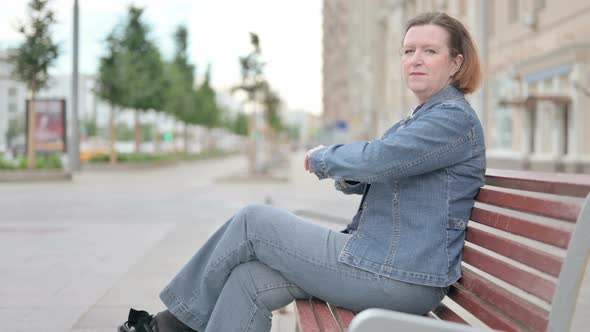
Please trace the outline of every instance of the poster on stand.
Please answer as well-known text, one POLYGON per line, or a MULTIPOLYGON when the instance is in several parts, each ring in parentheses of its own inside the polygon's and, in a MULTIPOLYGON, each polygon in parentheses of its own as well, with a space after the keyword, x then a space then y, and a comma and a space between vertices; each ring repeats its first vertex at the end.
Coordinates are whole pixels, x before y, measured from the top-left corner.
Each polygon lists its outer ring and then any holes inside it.
MULTIPOLYGON (((47 153, 66 152, 66 120, 65 99, 35 99, 36 126, 35 131, 35 151, 38 153, 47 153)), ((26 100, 26 105, 27 127, 30 108, 30 100, 26 100)))

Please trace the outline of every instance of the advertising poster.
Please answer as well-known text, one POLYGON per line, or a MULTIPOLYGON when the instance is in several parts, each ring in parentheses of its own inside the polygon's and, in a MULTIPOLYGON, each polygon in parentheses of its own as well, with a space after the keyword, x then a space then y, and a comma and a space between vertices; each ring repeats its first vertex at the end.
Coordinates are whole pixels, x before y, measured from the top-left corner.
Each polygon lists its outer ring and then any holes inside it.
MULTIPOLYGON (((35 99, 36 118, 35 141, 35 149, 37 153, 45 153, 66 152, 66 125, 65 100, 61 99, 35 99)), ((28 121, 30 100, 27 100, 26 108, 28 121)))

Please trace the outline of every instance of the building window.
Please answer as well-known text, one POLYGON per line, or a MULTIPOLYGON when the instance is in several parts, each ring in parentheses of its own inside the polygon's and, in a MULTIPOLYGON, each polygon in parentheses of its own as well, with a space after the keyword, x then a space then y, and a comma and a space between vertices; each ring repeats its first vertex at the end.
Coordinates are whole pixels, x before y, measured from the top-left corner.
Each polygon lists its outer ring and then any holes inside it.
POLYGON ((8 90, 8 95, 11 96, 16 96, 17 94, 17 89, 14 87, 10 87, 8 90))
POLYGON ((14 103, 12 102, 8 104, 8 112, 11 113, 16 113, 17 111, 17 105, 14 103))
POLYGON ((512 149, 512 109, 501 104, 500 101, 510 101, 510 92, 512 89, 516 89, 513 82, 509 80, 500 78, 494 80, 493 91, 493 120, 494 124, 493 137, 493 147, 497 149, 506 150, 512 149))
POLYGON ((520 5, 520 1, 516 0, 510 0, 512 1, 508 1, 508 15, 509 23, 516 23, 520 15, 519 10, 520 5))

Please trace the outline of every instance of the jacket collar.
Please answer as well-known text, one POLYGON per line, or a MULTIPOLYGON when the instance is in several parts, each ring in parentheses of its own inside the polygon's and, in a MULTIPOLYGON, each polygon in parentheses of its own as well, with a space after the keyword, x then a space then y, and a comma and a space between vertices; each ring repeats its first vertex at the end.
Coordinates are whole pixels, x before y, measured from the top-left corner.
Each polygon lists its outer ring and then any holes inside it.
POLYGON ((422 110, 426 110, 436 105, 446 101, 451 101, 458 100, 464 98, 464 94, 453 85, 448 85, 440 91, 429 99, 423 104, 417 107, 415 114, 422 110))

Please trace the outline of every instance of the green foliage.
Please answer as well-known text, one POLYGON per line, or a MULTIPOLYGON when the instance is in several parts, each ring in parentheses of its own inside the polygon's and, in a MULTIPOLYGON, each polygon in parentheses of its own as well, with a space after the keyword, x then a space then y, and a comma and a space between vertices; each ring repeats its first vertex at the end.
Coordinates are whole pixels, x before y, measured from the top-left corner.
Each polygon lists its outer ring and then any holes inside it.
POLYGON ((265 121, 273 128, 278 131, 281 131, 283 128, 280 115, 280 110, 282 105, 282 101, 280 98, 280 96, 267 85, 265 91, 264 96, 265 114, 265 121))
MULTIPOLYGON (((48 155, 41 155, 37 156, 36 161, 36 169, 59 169, 63 168, 63 164, 60 155, 56 154, 50 154, 48 155)), ((27 169, 27 162, 26 157, 22 156, 13 161, 10 161, 0 158, 0 170, 23 170, 27 169)))
POLYGON ((48 70, 55 62, 59 54, 58 46, 54 43, 51 37, 51 27, 55 23, 54 12, 47 7, 49 0, 31 0, 28 5, 29 14, 28 23, 18 25, 18 32, 26 39, 15 51, 8 59, 14 66, 14 76, 19 80, 25 82, 31 91, 36 92, 40 89, 46 86, 49 78, 48 70))
POLYGON ((128 12, 128 16, 123 28, 122 35, 118 38, 121 48, 121 52, 117 67, 119 72, 122 88, 124 95, 121 101, 121 106, 139 110, 158 109, 162 109, 164 101, 164 70, 159 49, 149 37, 150 28, 142 19, 143 9, 134 6, 130 6, 128 12))
POLYGON ((235 91, 240 90, 247 92, 250 100, 261 102, 264 106, 264 119, 268 125, 278 131, 283 129, 280 116, 280 112, 282 104, 280 97, 271 87, 264 75, 264 67, 266 64, 260 60, 261 50, 260 39, 258 35, 254 33, 250 33, 250 39, 253 50, 247 55, 239 58, 242 77, 242 83, 231 90, 235 91))
POLYGON ((154 125, 150 124, 142 124, 141 127, 142 141, 152 141, 155 137, 155 133, 156 131, 154 125))
POLYGON ((248 135, 248 123, 249 119, 247 114, 241 112, 239 113, 238 113, 231 127, 230 128, 234 133, 239 135, 246 136, 248 135))
POLYGON ((164 105, 164 111, 175 116, 178 119, 186 123, 198 123, 196 102, 197 104, 196 96, 193 89, 194 81, 194 66, 188 62, 188 31, 186 27, 182 25, 177 28, 174 37, 176 50, 173 61, 166 65, 166 86, 167 86, 164 105))
POLYGON ((221 125, 221 112, 216 101, 216 93, 210 85, 210 66, 208 68, 203 82, 195 93, 197 102, 196 104, 197 110, 196 123, 204 126, 208 128, 212 128, 221 125))
POLYGON ((127 124, 119 123, 117 124, 116 125, 116 139, 122 141, 130 141, 134 140, 134 130, 126 125, 127 124))
POLYGON ((85 131, 87 136, 96 136, 98 133, 98 126, 95 120, 84 120, 82 124, 82 127, 85 131))
POLYGON ((122 55, 123 49, 120 41, 117 36, 116 28, 106 37, 107 50, 107 54, 99 59, 99 64, 96 93, 99 97, 113 105, 122 106, 125 93, 123 78, 121 76, 120 66, 122 66, 122 55))
MULTIPOLYGON (((121 153, 117 154, 118 162, 127 163, 143 163, 176 160, 195 160, 221 157, 233 154, 232 152, 228 152, 216 150, 206 151, 198 153, 183 153, 161 154, 139 153, 121 153)), ((109 162, 109 155, 97 155, 90 158, 89 162, 94 163, 105 163, 109 162)))
POLYGON ((6 134, 6 139, 8 143, 12 142, 20 133, 24 134, 26 129, 26 126, 24 117, 17 117, 19 118, 10 119, 8 124, 8 128, 6 134))

